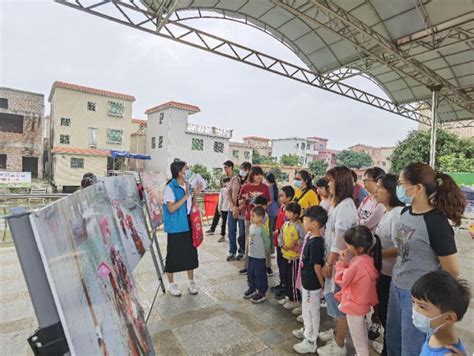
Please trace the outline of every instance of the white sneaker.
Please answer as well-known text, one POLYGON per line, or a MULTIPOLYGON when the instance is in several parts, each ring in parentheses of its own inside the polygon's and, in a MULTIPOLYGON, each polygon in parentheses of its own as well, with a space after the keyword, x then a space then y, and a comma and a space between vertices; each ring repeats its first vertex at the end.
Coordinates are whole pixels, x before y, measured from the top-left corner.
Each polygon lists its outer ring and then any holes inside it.
POLYGON ((323 342, 327 342, 334 339, 334 331, 331 327, 331 329, 321 332, 318 335, 318 339, 323 342))
POLYGON ((288 302, 283 305, 283 306, 285 309, 292 310, 298 307, 299 305, 299 303, 297 302, 286 301, 288 302))
POLYGON ((303 327, 299 329, 297 329, 292 331, 292 335, 296 338, 300 339, 304 339, 305 338, 304 335, 304 327, 303 327))
POLYGON ((317 349, 317 346, 315 342, 311 342, 306 339, 303 340, 303 341, 293 346, 294 351, 300 354, 315 353, 317 349))
POLYGON ((196 295, 200 292, 199 291, 195 282, 193 281, 188 281, 188 290, 191 295, 196 295))
POLYGON ((377 353, 381 354, 383 350, 384 345, 383 343, 383 339, 382 341, 376 340, 375 340, 371 342, 372 347, 377 353))
POLYGON ((302 313, 302 307, 300 306, 298 307, 297 307, 292 310, 292 314, 296 316, 301 315, 302 313))
POLYGON ((318 349, 318 355, 322 355, 341 356, 345 356, 347 353, 346 345, 342 346, 344 347, 339 347, 336 342, 337 341, 333 340, 329 342, 329 343, 322 347, 318 349))
POLYGON ((289 301, 288 297, 286 297, 278 301, 279 304, 283 306, 285 304, 289 301))
POLYGON ((299 323, 303 323, 304 325, 304 320, 302 315, 299 315, 296 319, 299 323))
POLYGON ((176 283, 171 283, 168 288, 168 292, 173 296, 178 297, 182 295, 180 289, 179 291, 178 287, 176 283))

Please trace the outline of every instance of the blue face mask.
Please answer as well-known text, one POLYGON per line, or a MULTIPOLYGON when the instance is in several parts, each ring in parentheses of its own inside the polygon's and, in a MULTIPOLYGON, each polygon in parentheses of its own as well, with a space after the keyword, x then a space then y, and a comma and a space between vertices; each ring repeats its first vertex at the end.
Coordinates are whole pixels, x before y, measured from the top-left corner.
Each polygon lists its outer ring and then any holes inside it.
POLYGON ((294 180, 294 186, 297 188, 301 188, 302 183, 301 180, 294 180))
POLYGON ((431 318, 429 318, 419 312, 414 308, 412 310, 412 320, 413 324, 417 329, 426 334, 431 335, 435 333, 442 327, 446 324, 444 323, 435 328, 432 328, 431 323, 434 320, 438 318, 443 316, 444 314, 431 318))
POLYGON ((406 195, 406 188, 400 185, 398 185, 396 189, 396 193, 398 198, 402 203, 407 204, 411 204, 413 199, 413 196, 410 196, 412 197, 406 195))
POLYGON ((193 172, 189 169, 188 168, 185 172, 184 179, 187 181, 189 181, 191 178, 193 174, 193 172))

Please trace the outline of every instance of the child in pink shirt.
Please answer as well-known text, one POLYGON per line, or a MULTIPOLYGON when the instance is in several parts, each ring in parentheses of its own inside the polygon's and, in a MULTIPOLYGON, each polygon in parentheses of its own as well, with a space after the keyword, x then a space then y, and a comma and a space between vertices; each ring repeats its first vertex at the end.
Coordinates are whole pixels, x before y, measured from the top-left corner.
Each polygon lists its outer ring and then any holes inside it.
POLYGON ((358 356, 369 356, 369 343, 365 315, 369 312, 370 308, 378 303, 376 288, 376 283, 382 263, 381 254, 381 244, 379 238, 373 236, 369 228, 365 226, 360 225, 349 229, 345 232, 344 237, 347 248, 340 256, 339 260, 336 264, 335 282, 341 287, 341 291, 335 295, 336 299, 340 301, 339 310, 346 314, 351 337, 358 356))

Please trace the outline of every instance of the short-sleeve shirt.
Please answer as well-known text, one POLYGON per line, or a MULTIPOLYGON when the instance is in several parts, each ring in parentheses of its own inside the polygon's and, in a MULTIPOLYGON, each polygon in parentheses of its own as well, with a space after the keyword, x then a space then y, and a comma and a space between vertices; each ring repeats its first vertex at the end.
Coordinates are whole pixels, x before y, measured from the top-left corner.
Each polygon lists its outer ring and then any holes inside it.
POLYGON ((314 269, 314 265, 318 265, 323 266, 324 262, 324 241, 322 237, 311 237, 306 243, 303 251, 301 257, 303 264, 301 272, 302 284, 303 288, 307 290, 314 290, 321 289, 322 287, 316 274, 314 269))
MULTIPOLYGON (((168 184, 165 188, 164 192, 164 196, 163 200, 165 204, 170 203, 174 203, 176 200, 175 196, 171 188, 170 188, 168 184)), ((191 211, 192 205, 192 197, 190 196, 187 200, 187 214, 189 215, 191 211)), ((186 190, 186 186, 185 185, 183 186, 180 185, 180 187, 184 189, 184 191, 186 190)))
POLYGON ((286 221, 282 228, 282 232, 283 246, 293 246, 293 248, 289 250, 282 249, 281 251, 284 258, 290 260, 295 260, 299 258, 301 249, 299 248, 299 244, 301 244, 305 234, 304 229, 301 223, 299 222, 294 223, 290 221, 286 221))
MULTIPOLYGON (((345 243, 342 237, 343 233, 350 228, 357 225, 359 219, 356 207, 353 198, 346 198, 330 209, 329 214, 328 221, 326 225, 325 236, 325 261, 331 252, 340 253, 345 249, 345 243)), ((327 278, 325 282, 325 293, 334 292, 335 288, 334 278, 335 268, 333 268, 333 274, 332 278, 327 278)))
MULTIPOLYGON (((428 336, 424 344, 421 351, 420 356, 444 356, 448 354, 451 354, 452 352, 451 350, 445 347, 434 348, 429 345, 429 340, 430 336, 428 336)), ((467 353, 460 339, 457 344, 451 345, 453 346, 464 354, 466 355, 467 353)))
POLYGON ((399 288, 410 291, 415 281, 427 273, 441 269, 439 257, 448 256, 457 252, 456 245, 454 238, 454 232, 447 218, 441 211, 434 209, 428 212, 421 214, 414 214, 411 207, 405 207, 402 212, 400 219, 399 227, 395 237, 395 243, 399 250, 399 254, 393 270, 393 282, 399 288))
POLYGON ((250 220, 251 214, 251 210, 253 209, 255 200, 258 196, 262 195, 270 202, 270 195, 268 186, 262 183, 258 185, 254 185, 250 183, 245 183, 242 187, 239 194, 239 199, 246 198, 246 203, 245 220, 250 220))
POLYGON ((300 190, 296 189, 295 195, 295 199, 294 200, 299 204, 302 209, 307 209, 312 206, 315 206, 319 204, 319 200, 317 194, 311 189, 304 193, 300 190))
MULTIPOLYGON (((398 206, 393 208, 389 211, 385 213, 377 227, 375 232, 379 237, 381 242, 382 250, 387 249, 395 247, 395 236, 398 230, 401 214, 403 207, 398 206)), ((396 257, 382 257, 382 265, 381 274, 388 276, 392 276, 393 267, 396 261, 396 257)))

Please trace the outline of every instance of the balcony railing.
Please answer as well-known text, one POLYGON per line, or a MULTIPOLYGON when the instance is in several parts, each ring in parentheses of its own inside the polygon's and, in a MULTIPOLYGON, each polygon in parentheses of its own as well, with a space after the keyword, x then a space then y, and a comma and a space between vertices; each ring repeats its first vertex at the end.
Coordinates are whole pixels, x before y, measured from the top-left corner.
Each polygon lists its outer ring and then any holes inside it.
POLYGON ((188 123, 187 126, 187 132, 192 133, 202 134, 214 136, 223 138, 227 139, 231 139, 232 138, 233 130, 220 129, 220 128, 213 127, 188 123))

